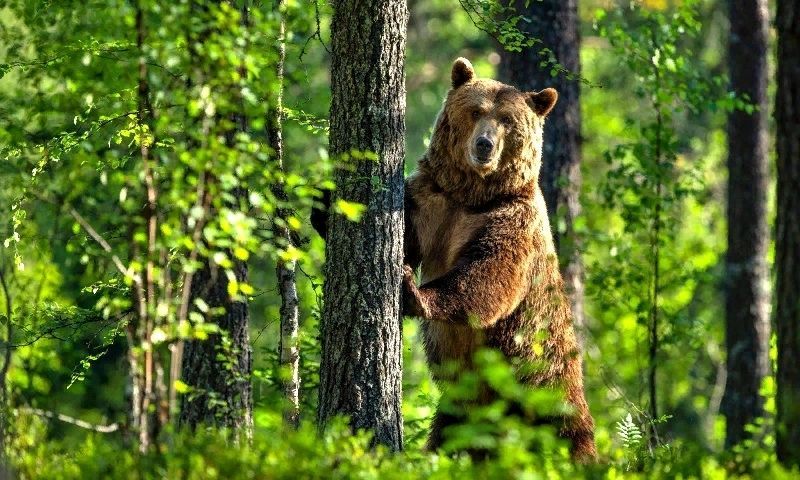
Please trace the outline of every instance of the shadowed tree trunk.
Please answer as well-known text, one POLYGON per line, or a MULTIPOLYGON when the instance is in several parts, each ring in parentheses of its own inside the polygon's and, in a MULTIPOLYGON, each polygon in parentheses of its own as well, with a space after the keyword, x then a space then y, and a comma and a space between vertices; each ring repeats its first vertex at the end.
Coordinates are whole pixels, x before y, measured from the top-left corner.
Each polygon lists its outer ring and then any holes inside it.
POLYGON ((336 1, 332 23, 332 102, 330 114, 330 150, 333 158, 348 163, 348 167, 337 170, 333 206, 341 199, 366 205, 360 222, 352 222, 332 210, 329 214, 326 253, 327 262, 321 330, 322 348, 318 416, 321 427, 334 415, 349 415, 352 428, 373 431, 375 441, 395 450, 402 450, 403 434, 401 405, 402 393, 402 356, 400 291, 403 253, 403 174, 405 118, 404 56, 408 12, 405 0, 336 1), (364 158, 361 154, 343 156, 354 151, 375 153, 378 159, 364 158))
POLYGON ((733 111, 728 117, 728 190, 727 194, 728 248, 726 256, 725 296, 726 322, 727 378, 722 410, 726 417, 726 445, 731 446, 740 442, 746 438, 745 426, 763 414, 763 399, 759 394, 760 384, 769 371, 769 331, 766 254, 768 240, 766 210, 768 172, 767 101, 768 8, 766 0, 728 0, 730 25, 728 60, 732 90, 739 95, 747 95, 757 110, 750 114, 741 110, 733 111))
MULTIPOLYGON (((194 275, 191 299, 202 299, 212 309, 223 307, 225 312, 218 316, 209 316, 208 321, 217 324, 222 334, 211 334, 207 339, 187 341, 184 348, 182 370, 182 377, 196 393, 183 397, 179 423, 195 428, 199 424, 216 425, 231 428, 249 435, 252 428, 252 387, 250 381, 252 366, 249 332, 249 316, 246 302, 231 300, 227 288, 228 280, 223 270, 207 264, 194 275)), ((237 261, 233 268, 237 281, 243 283, 247 281, 247 268, 245 262, 237 261)))
POLYGON ((5 256, 2 255, 0 265, 0 292, 2 296, 4 307, 4 317, 2 322, 5 326, 5 338, 0 342, 3 346, 3 356, 0 365, 0 478, 6 477, 11 478, 10 466, 7 462, 9 454, 6 441, 9 437, 9 432, 11 413, 10 395, 7 386, 7 379, 12 357, 12 340, 14 320, 13 313, 13 301, 10 291, 7 277, 5 256))
POLYGON ((778 63, 776 105, 777 143, 777 207, 776 230, 776 320, 778 349, 776 438, 778 459, 785 465, 800 465, 800 294, 800 188, 800 60, 800 6, 796 0, 779 0, 776 19, 778 35, 778 63))
POLYGON ((537 1, 515 0, 513 4, 517 13, 525 16, 531 22, 519 22, 518 27, 530 36, 543 42, 517 52, 501 52, 500 79, 523 90, 537 91, 547 87, 554 87, 559 93, 558 102, 545 123, 542 169, 540 176, 540 184, 545 198, 565 285, 570 299, 574 321, 580 333, 584 323, 583 297, 584 293, 583 266, 580 254, 580 243, 575 231, 575 220, 580 213, 579 194, 581 180, 580 171, 581 147, 581 116, 579 100, 579 82, 562 74, 555 77, 550 76, 550 66, 539 66, 548 56, 541 53, 543 48, 549 49, 561 65, 576 76, 580 73, 579 48, 580 44, 577 0, 549 0, 537 1))
MULTIPOLYGON (((227 290, 229 282, 226 272, 208 259, 204 259, 204 265, 194 274, 191 285, 190 304, 193 308, 199 298, 207 305, 206 321, 216 323, 221 333, 209 335, 207 339, 186 341, 182 356, 182 379, 192 387, 192 393, 183 396, 179 422, 193 429, 200 424, 215 425, 232 429, 249 437, 252 433, 252 353, 249 334, 249 313, 246 301, 233 299, 227 290), (213 313, 220 307, 224 311, 220 314, 213 313)), ((224 133, 227 146, 233 146, 236 131, 247 131, 247 121, 241 111, 231 116, 234 127, 224 133)), ((213 68, 213 64, 208 58, 194 57, 197 62, 192 83, 198 85, 203 84, 202 79, 215 73, 207 70, 213 68)), ((248 272, 246 263, 232 255, 228 255, 234 265, 230 269, 238 284, 247 283, 248 272)), ((198 16, 207 16, 203 20, 211 22, 208 5, 221 2, 198 2, 192 3, 194 13, 198 16)), ((246 7, 241 7, 241 21, 246 27, 248 19, 246 7)), ((201 42, 208 37, 209 31, 197 33, 196 41, 201 42)), ((241 191, 235 196, 240 200, 247 196, 241 191)), ((212 203, 210 199, 202 203, 209 205, 212 203)), ((211 215, 216 214, 212 206, 211 215)))

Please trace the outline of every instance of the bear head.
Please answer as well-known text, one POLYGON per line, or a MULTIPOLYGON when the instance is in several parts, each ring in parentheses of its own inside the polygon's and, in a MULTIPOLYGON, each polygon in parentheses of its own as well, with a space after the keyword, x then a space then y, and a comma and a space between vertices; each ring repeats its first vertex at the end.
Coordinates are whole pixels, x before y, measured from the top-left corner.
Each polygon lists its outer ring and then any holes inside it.
POLYGON ((541 166, 544 119, 556 103, 558 95, 554 89, 547 88, 538 92, 523 92, 513 87, 494 80, 477 78, 470 61, 459 57, 453 64, 451 74, 452 86, 437 119, 428 153, 420 163, 420 168, 432 176, 440 188, 466 204, 474 205, 490 201, 498 197, 530 192, 535 188, 541 166))

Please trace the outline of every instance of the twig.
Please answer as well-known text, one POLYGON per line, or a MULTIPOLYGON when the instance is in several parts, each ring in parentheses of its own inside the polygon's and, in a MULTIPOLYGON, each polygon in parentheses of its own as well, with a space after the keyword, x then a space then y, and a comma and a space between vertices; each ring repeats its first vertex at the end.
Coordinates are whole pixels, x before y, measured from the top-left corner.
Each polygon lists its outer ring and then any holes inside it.
MULTIPOLYGON (((105 239, 72 207, 68 205, 67 210, 68 212, 81 226, 103 249, 105 251, 111 255, 111 259, 117 269, 125 276, 129 275, 128 270, 124 265, 121 260, 113 251, 111 247, 105 239)), ((134 282, 139 286, 141 282, 141 278, 135 274, 130 274, 134 282)))
POLYGON ((110 319, 94 318, 67 323, 49 327, 42 330, 35 334, 33 338, 20 343, 12 344, 8 344, 9 348, 14 349, 32 345, 39 340, 46 337, 49 338, 55 338, 59 340, 64 340, 54 335, 58 331, 67 328, 73 328, 73 332, 77 330, 77 327, 94 323, 114 323, 122 319, 127 312, 119 316, 110 319))
POLYGON ((325 44, 321 34, 320 19, 319 4, 318 0, 314 0, 315 15, 316 29, 306 40, 300 52, 299 59, 301 63, 306 51, 307 47, 311 40, 317 38, 327 53, 331 53, 327 46, 325 44))
POLYGON ((30 413, 42 417, 50 419, 56 419, 76 426, 82 428, 100 433, 111 433, 117 431, 120 427, 118 423, 115 423, 107 425, 97 425, 72 417, 60 413, 48 411, 36 408, 26 407, 21 407, 16 410, 20 412, 30 413))

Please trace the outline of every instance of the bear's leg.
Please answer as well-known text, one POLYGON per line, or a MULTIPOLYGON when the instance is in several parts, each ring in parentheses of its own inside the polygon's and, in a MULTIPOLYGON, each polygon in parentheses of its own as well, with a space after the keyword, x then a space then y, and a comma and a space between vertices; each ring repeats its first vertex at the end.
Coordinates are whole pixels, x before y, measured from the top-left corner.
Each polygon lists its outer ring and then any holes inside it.
POLYGON ((582 384, 573 386, 567 390, 567 401, 572 405, 575 410, 574 415, 567 419, 565 427, 562 431, 562 435, 571 442, 570 452, 573 459, 583 463, 589 463, 596 459, 597 454, 594 436, 594 421, 589 410, 584 394, 582 384))
POLYGON ((440 405, 434 415, 431 425, 429 436, 424 449, 429 452, 434 452, 440 448, 444 443, 446 438, 445 437, 444 430, 448 427, 459 423, 460 422, 459 418, 455 415, 443 412, 440 405))
POLYGON ((571 442, 570 453, 573 459, 581 463, 590 463, 596 460, 597 454, 593 431, 583 430, 570 432, 571 442))

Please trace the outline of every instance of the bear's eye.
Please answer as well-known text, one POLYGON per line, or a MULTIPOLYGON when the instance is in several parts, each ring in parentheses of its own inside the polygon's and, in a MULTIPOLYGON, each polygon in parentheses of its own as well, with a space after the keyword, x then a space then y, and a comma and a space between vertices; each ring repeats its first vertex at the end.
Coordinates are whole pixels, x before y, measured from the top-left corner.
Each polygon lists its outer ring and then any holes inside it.
POLYGON ((473 120, 477 120, 481 115, 481 111, 478 109, 476 109, 472 111, 471 114, 473 120))
POLYGON ((510 126, 513 122, 513 120, 511 116, 509 115, 503 115, 500 119, 500 121, 503 125, 508 126, 510 126))

